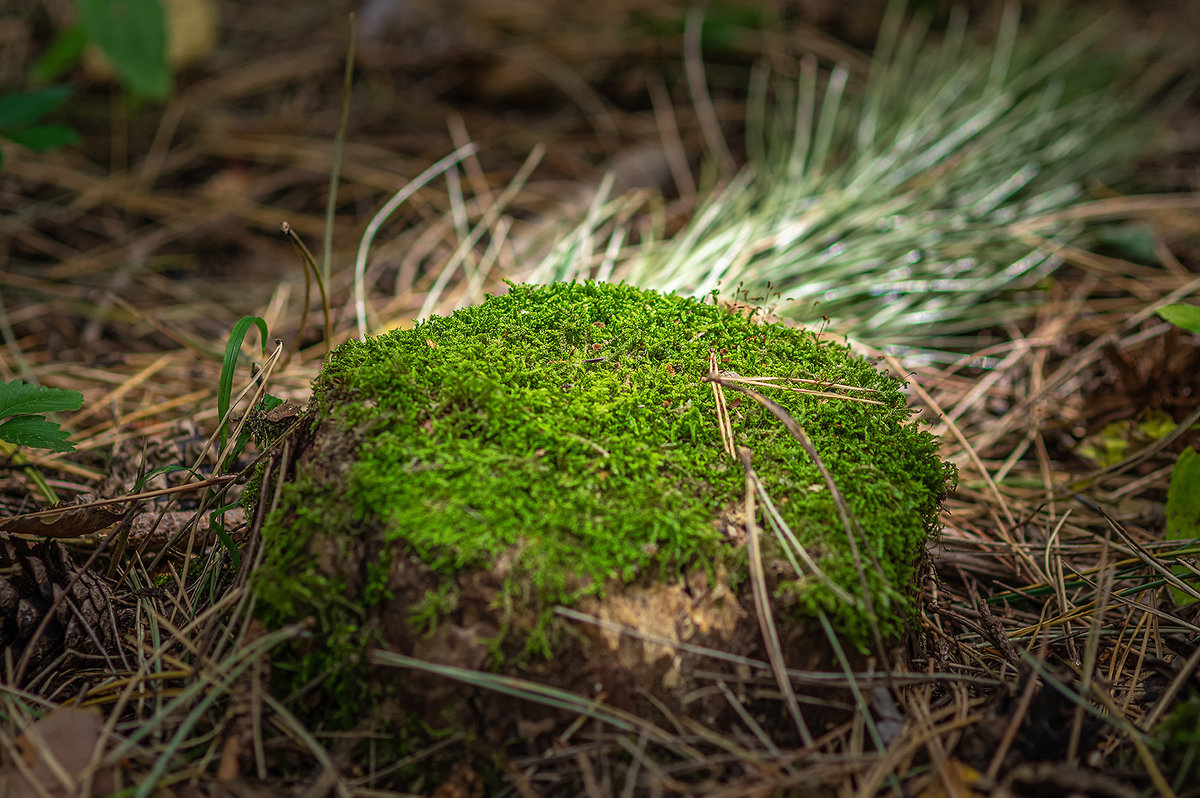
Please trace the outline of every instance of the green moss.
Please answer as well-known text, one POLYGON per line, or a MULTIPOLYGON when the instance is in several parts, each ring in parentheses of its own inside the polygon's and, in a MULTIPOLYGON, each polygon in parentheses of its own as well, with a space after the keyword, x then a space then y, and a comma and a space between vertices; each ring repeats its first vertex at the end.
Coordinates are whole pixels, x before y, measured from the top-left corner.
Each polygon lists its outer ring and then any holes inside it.
MULTIPOLYGON (((260 449, 266 448, 285 432, 290 423, 287 422, 272 422, 268 415, 270 411, 283 405, 285 401, 267 393, 250 415, 248 429, 251 437, 260 449)), ((249 512, 253 512, 257 504, 265 470, 265 463, 260 462, 255 467, 242 491, 240 500, 242 507, 249 512)))
MULTIPOLYGON (((384 600, 389 558, 405 553, 444 577, 505 561, 504 601, 540 612, 604 590, 606 583, 653 577, 723 562, 733 579, 745 579, 744 548, 731 546, 717 520, 741 509, 746 475, 721 449, 711 385, 704 382, 710 350, 717 351, 721 368, 746 376, 801 377, 873 389, 879 405, 767 390, 806 429, 866 533, 867 576, 884 633, 897 633, 910 613, 913 564, 935 524, 937 504, 952 473, 937 457, 938 443, 909 420, 901 385, 843 347, 810 333, 775 324, 760 325, 713 304, 607 284, 513 285, 509 294, 405 330, 340 346, 313 385, 313 429, 336 430, 354 456, 344 467, 319 463, 285 487, 281 508, 263 527, 269 547, 258 589, 269 617, 289 619, 320 612, 319 626, 355 623, 365 606, 384 600), (380 530, 384 541, 346 607, 337 602, 349 586, 313 563, 315 542, 352 552, 366 529, 380 530)), ((838 585, 860 595, 860 580, 831 498, 815 466, 774 416, 745 397, 732 412, 736 443, 753 449, 755 467, 788 524, 838 585)), ((783 586, 791 613, 827 612, 851 643, 867 641, 870 627, 861 607, 840 602, 817 580, 802 578, 783 586)), ((431 612, 454 601, 449 590, 412 609, 423 625, 437 622, 431 612)))

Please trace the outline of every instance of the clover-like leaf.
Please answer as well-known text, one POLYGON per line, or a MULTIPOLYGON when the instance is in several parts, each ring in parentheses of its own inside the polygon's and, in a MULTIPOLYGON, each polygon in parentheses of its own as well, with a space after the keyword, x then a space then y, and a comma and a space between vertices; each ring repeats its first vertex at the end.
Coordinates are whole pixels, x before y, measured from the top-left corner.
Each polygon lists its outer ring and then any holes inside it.
POLYGON ((7 384, 0 382, 0 418, 17 415, 78 410, 83 405, 83 395, 80 391, 59 389, 36 385, 19 380, 15 380, 7 384))
POLYGON ((69 98, 71 91, 70 86, 58 86, 35 91, 6 94, 0 98, 0 129, 9 130, 25 128, 36 124, 42 117, 58 108, 69 98))
POLYGON ((68 440, 69 434, 61 429, 58 424, 47 420, 44 416, 36 415, 12 417, 0 424, 0 440, 26 447, 46 449, 59 452, 70 452, 76 448, 68 440))
POLYGON ((7 139, 37 152, 46 152, 56 150, 68 145, 78 143, 80 138, 75 131, 68 127, 57 125, 40 125, 13 131, 6 131, 2 134, 7 139))
POLYGON ((74 447, 68 440, 69 434, 61 429, 57 423, 47 420, 41 413, 77 410, 82 406, 83 396, 79 391, 58 389, 35 385, 18 380, 7 383, 0 382, 0 418, 10 417, 0 425, 0 439, 17 445, 63 452, 74 451, 74 447))
POLYGON ((80 22, 90 41, 99 46, 113 66, 122 83, 133 96, 153 100, 163 100, 171 93, 172 77, 167 58, 166 21, 162 3, 158 0, 77 0, 80 22))

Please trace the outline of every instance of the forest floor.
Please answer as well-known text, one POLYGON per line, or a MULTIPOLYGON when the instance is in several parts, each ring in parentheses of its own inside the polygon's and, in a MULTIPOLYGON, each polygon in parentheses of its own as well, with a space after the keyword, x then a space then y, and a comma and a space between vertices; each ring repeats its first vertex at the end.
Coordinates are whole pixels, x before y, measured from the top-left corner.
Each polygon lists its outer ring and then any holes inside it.
MULTIPOLYGON (((248 621, 246 574, 228 554, 252 551, 255 530, 234 510, 226 513, 227 545, 204 538, 193 522, 233 480, 217 472, 211 445, 226 340, 243 315, 259 316, 290 353, 270 374, 268 392, 303 403, 327 348, 357 335, 353 255, 368 221, 393 192, 453 150, 474 141, 457 186, 435 180, 380 229, 365 283, 373 328, 404 327, 425 307, 444 314, 527 272, 520 245, 572 227, 610 166, 622 191, 661 192, 666 230, 677 230, 696 206, 708 123, 688 93, 682 6, 633 0, 569 14, 522 2, 507 12, 481 0, 412 20, 359 13, 358 60, 332 225, 329 340, 316 297, 306 299, 305 268, 280 226, 285 222, 321 260, 341 107, 348 7, 221 0, 221 45, 159 105, 133 104, 118 88, 83 78, 66 114, 82 144, 45 155, 6 146, 0 177, 0 377, 83 391, 83 409, 61 417, 78 450, 66 455, 23 452, 0 464, 0 519, 33 512, 47 504, 30 473, 39 472, 56 498, 109 513, 130 532, 124 553, 104 534, 62 539, 77 563, 112 580, 102 602, 146 632, 137 643, 111 643, 101 654, 32 669, 9 654, 0 691, 0 778, 17 779, 14 761, 45 762, 45 751, 22 734, 34 718, 94 706, 100 721, 46 729, 50 750, 107 764, 87 776, 99 796, 115 785, 158 784, 159 794, 403 795, 395 765, 362 768, 340 736, 307 729, 265 688, 272 635, 248 621), (505 245, 474 271, 438 271, 540 145, 545 154, 503 209, 505 245), (200 466, 139 480, 155 469, 200 466)), ((1168 488, 1177 456, 1199 442, 1200 341, 1154 315, 1165 302, 1193 302, 1200 284, 1200 109, 1194 96, 1164 120, 1164 133, 1136 171, 1137 197, 1096 185, 1095 195, 1137 242, 1098 252, 1070 250, 1033 316, 998 333, 1006 341, 947 366, 884 360, 911 381, 911 399, 960 471, 959 489, 947 500, 915 636, 874 667, 892 673, 887 689, 846 679, 835 688, 870 710, 824 732, 812 748, 781 752, 755 735, 696 741, 701 757, 682 766, 608 730, 503 765, 505 794, 1143 795, 1200 793, 1200 606, 1170 580, 1197 576, 1195 545, 1166 538, 1168 488)), ((745 85, 760 58, 786 73, 804 51, 862 74, 883 3, 780 5, 791 17, 788 35, 747 28, 737 18, 705 55, 711 104, 734 166, 744 157, 745 85)), ((0 16, 0 84, 19 86, 65 4, 49 2, 33 16, 0 16)), ((1197 30, 1200 6, 1179 2, 1130 19, 1137 30, 1197 30)), ((487 780, 466 764, 420 790, 443 796, 480 794, 487 780)), ((978 25, 994 24, 995 3, 971 3, 978 25)), ((243 362, 263 363, 263 350, 249 337, 243 362)))

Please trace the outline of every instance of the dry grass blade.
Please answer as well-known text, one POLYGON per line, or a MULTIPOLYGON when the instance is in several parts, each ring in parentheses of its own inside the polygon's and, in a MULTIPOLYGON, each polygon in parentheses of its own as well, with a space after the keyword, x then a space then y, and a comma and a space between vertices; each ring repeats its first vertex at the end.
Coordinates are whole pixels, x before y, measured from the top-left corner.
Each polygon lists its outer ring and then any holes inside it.
MULTIPOLYGON (((797 538, 780 513, 756 473, 751 469, 747 474, 747 479, 751 480, 756 494, 762 502, 769 523, 779 539, 783 551, 797 574, 807 573, 813 575, 832 592, 835 597, 848 604, 858 604, 847 591, 827 576, 797 538), (797 561, 797 557, 805 563, 803 570, 797 561)), ((781 388, 820 397, 848 399, 874 404, 880 403, 832 393, 799 389, 789 389, 775 384, 781 378, 743 378, 718 370, 717 356, 715 352, 709 352, 709 375, 718 375, 721 380, 709 379, 717 409, 719 432, 725 452, 732 457, 735 446, 730 416, 722 388, 723 384, 742 384, 781 388)), ((821 383, 844 390, 863 390, 875 392, 871 389, 861 389, 854 386, 821 383)), ((784 378, 784 380, 813 384, 819 381, 796 378, 784 378)))
POLYGON ((745 517, 751 583, 757 619, 763 638, 771 668, 784 699, 785 704, 806 747, 814 746, 814 739, 805 722, 794 691, 787 673, 787 669, 772 611, 763 568, 755 500, 757 479, 752 464, 753 451, 745 447, 738 447, 737 452, 746 476, 745 517))
POLYGON ((729 688, 724 680, 720 679, 715 683, 729 704, 736 712, 738 717, 770 755, 776 758, 782 758, 782 753, 759 723, 753 717, 742 702, 729 688))
MULTIPOLYGON (((821 612, 819 620, 843 673, 846 677, 846 684, 853 697, 856 710, 855 721, 863 723, 877 752, 884 752, 888 745, 883 738, 872 714, 871 710, 855 677, 845 653, 835 632, 826 615, 821 612)), ((887 781, 892 792, 898 798, 903 794, 895 774, 888 774, 887 781)), ((863 751, 859 750, 854 753, 862 756, 863 751)), ((884 695, 890 700, 890 695, 884 691, 884 695)))
POLYGON ((993 780, 997 777, 1006 756, 1014 740, 1020 731, 1021 726, 1025 721, 1035 692, 1039 686, 1039 681, 1031 673, 1027 678, 1015 708, 1008 722, 985 773, 987 778, 993 780))
POLYGON ((873 389, 858 388, 854 386, 846 386, 799 378, 745 377, 721 373, 722 377, 729 383, 774 388, 779 390, 824 398, 838 399, 882 406, 882 402, 864 397, 850 396, 830 390, 818 390, 799 388, 793 388, 778 384, 782 381, 825 385, 827 388, 851 391, 878 392, 873 389))
POLYGON ((836 598, 850 605, 859 603, 843 588, 827 576, 801 543, 792 530, 782 517, 762 482, 756 476, 754 481, 758 496, 763 505, 769 523, 779 539, 783 550, 797 574, 811 574, 827 587, 836 598), (801 569, 794 557, 798 557, 803 561, 805 568, 801 569))
POLYGON ((310 251, 290 225, 286 221, 281 224, 281 230, 289 239, 305 267, 305 289, 300 323, 296 339, 291 350, 289 350, 289 357, 298 351, 301 337, 306 329, 309 305, 311 300, 311 283, 315 278, 321 298, 324 327, 323 327, 325 347, 327 355, 332 345, 333 332, 330 317, 330 306, 326 286, 329 279, 317 265, 310 251))
POLYGON ((1079 695, 1048 673, 1044 662, 1023 651, 1022 658, 1027 665, 1044 680, 1046 684, 1068 698, 1075 706, 1101 720, 1111 724, 1126 735, 1134 747, 1158 795, 1168 798, 1175 798, 1175 793, 1166 780, 1143 736, 1127 719, 1118 712, 1116 706, 1108 692, 1093 684, 1087 694, 1103 707, 1103 712, 1087 701, 1087 697, 1079 695))
POLYGON ((370 247, 383 224, 400 206, 419 190, 439 175, 453 168, 456 164, 474 154, 476 148, 473 143, 468 143, 436 162, 394 194, 391 198, 372 218, 361 238, 356 257, 354 274, 355 304, 359 338, 364 339, 369 330, 367 320, 365 274, 367 266, 367 257, 370 247))
POLYGON ((709 373, 704 379, 724 387, 729 387, 748 395, 778 418, 789 432, 802 446, 818 468, 827 485, 830 489, 841 520, 853 544, 855 524, 844 498, 834 482, 831 475, 825 467, 806 432, 784 408, 761 394, 740 386, 718 373, 709 373))
POLYGON ((1097 505, 1093 505, 1093 509, 1103 517, 1110 527, 1135 554, 1139 559, 1157 573, 1169 584, 1174 588, 1181 591, 1194 600, 1200 600, 1200 591, 1178 577, 1174 572, 1129 535, 1129 533, 1106 512, 1097 505))
POLYGON ((383 666, 421 670, 471 685, 577 713, 603 722, 628 732, 638 731, 646 733, 651 740, 658 744, 683 753, 697 761, 704 757, 684 742, 647 720, 618 708, 560 689, 519 678, 428 662, 389 651, 378 649, 371 652, 371 663, 383 666))
POLYGON ((749 396, 772 413, 801 445, 807 455, 817 468, 830 493, 840 520, 843 525, 854 563, 859 576, 863 602, 867 608, 870 625, 880 651, 884 650, 872 598, 858 541, 863 534, 844 497, 806 432, 784 408, 756 391, 732 383, 722 376, 710 373, 704 379, 735 389, 749 396))
MULTIPOLYGON (((983 464, 975 448, 966 438, 960 429, 948 420, 947 424, 983 478, 1010 526, 1015 526, 1016 522, 1006 500, 997 487, 988 470, 983 464)), ((941 418, 946 419, 946 415, 935 399, 928 394, 917 381, 913 381, 909 387, 941 418)), ((898 373, 905 373, 903 366, 893 355, 885 354, 885 361, 898 373)), ((1039 572, 1036 563, 1030 558, 1027 563, 1033 568, 1035 573, 1039 572)))
POLYGON ((418 314, 418 319, 424 319, 436 308, 448 283, 455 272, 468 256, 481 236, 492 229, 514 198, 523 188, 545 153, 545 147, 539 144, 535 146, 508 185, 495 200, 483 213, 481 218, 467 236, 463 237, 452 256, 441 269, 432 286, 429 290, 418 314))
MULTIPOLYGON (((730 417, 722 388, 718 381, 710 381, 713 393, 718 423, 718 429, 724 453, 732 460, 736 458, 735 445, 730 417)), ((710 373, 717 373, 717 355, 715 351, 710 351, 708 367, 710 373)))
POLYGON ((325 748, 317 741, 310 731, 297 719, 276 699, 268 693, 263 693, 263 700, 276 716, 276 723, 284 732, 302 743, 304 747, 322 767, 322 773, 317 783, 323 786, 319 789, 314 787, 314 794, 322 794, 326 790, 332 788, 339 798, 351 798, 351 790, 345 779, 325 748))

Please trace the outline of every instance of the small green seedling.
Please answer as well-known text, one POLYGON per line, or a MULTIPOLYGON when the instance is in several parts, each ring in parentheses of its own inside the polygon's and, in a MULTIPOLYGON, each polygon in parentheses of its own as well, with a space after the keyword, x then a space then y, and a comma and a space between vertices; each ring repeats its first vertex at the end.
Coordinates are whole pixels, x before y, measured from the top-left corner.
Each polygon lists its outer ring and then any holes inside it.
MULTIPOLYGON (((1194 541, 1200 538, 1200 456, 1190 445, 1178 457, 1171 473, 1165 510, 1166 518, 1165 539, 1171 541, 1194 541)), ((1178 605, 1190 603, 1193 599, 1181 590, 1173 588, 1172 592, 1178 605)), ((1175 569, 1177 576, 1186 577, 1188 572, 1182 566, 1175 569)))
POLYGON ((1190 332, 1200 334, 1200 306, 1178 303, 1158 308, 1156 313, 1166 321, 1190 332))
POLYGON ((172 75, 167 56, 167 30, 165 14, 161 0, 123 0, 117 3, 110 0, 77 0, 80 24, 88 40, 99 47, 112 64, 124 88, 135 98, 157 101, 166 100, 172 90, 172 75))
MULTIPOLYGON (((39 152, 49 151, 78 142, 78 135, 66 126, 41 124, 41 119, 61 106, 71 94, 71 88, 67 86, 57 86, 36 91, 11 93, 0 97, 0 136, 11 141, 39 152)), ((0 152, 0 166, 3 162, 3 154, 0 152)))
POLYGON ((0 440, 19 446, 46 449, 58 452, 72 452, 76 448, 68 440, 68 433, 60 428, 59 424, 46 419, 42 413, 77 410, 82 406, 83 396, 80 391, 57 389, 34 385, 17 379, 7 384, 0 382, 0 419, 8 419, 0 423, 0 440))
POLYGON ((58 81, 81 61, 89 44, 95 45, 105 56, 121 84, 130 96, 139 100, 162 101, 169 97, 173 88, 172 68, 168 58, 167 17, 161 0, 75 0, 78 22, 62 29, 30 69, 29 76, 35 82, 46 83, 58 81))
MULTIPOLYGON (((1189 445, 1178 457, 1171 474, 1166 505, 1167 522, 1165 534, 1166 540, 1184 540, 1200 538, 1200 458, 1189 445)), ((1185 304, 1171 304, 1158 309, 1157 314, 1165 320, 1189 332, 1200 333, 1200 306, 1185 304)), ((1182 591, 1173 588, 1172 592, 1178 604, 1190 603, 1192 599, 1182 591)), ((1175 572, 1182 576, 1187 573, 1183 568, 1176 568, 1175 572)))
MULTIPOLYGON (((225 451, 229 428, 226 422, 232 399, 232 384, 242 344, 250 327, 256 325, 260 333, 260 339, 263 352, 265 353, 268 329, 265 322, 261 317, 248 315, 240 318, 232 330, 225 350, 218 388, 218 418, 221 425, 220 450, 225 451)), ((238 453, 248 439, 248 435, 238 445, 238 453)))

